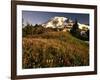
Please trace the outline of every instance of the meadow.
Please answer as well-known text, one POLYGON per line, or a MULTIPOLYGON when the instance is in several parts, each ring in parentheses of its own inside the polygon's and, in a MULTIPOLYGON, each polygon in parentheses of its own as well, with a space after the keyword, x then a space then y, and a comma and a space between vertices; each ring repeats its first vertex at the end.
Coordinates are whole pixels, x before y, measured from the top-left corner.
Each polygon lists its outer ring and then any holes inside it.
POLYGON ((36 34, 24 36, 22 39, 22 47, 23 51, 22 56, 22 67, 23 69, 34 68, 41 68, 58 67, 66 67, 83 66, 88 66, 89 64, 89 43, 86 43, 86 42, 75 37, 70 34, 70 32, 56 31, 51 31, 49 32, 45 32, 41 34, 36 34))

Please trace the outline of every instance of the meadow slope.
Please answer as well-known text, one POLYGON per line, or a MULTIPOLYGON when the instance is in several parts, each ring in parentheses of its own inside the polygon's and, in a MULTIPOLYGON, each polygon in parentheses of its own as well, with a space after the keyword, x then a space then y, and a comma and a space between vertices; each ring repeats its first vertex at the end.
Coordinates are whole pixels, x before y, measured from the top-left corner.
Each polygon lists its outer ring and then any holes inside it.
POLYGON ((57 32, 48 32, 40 34, 35 34, 31 36, 23 37, 22 42, 23 53, 22 56, 23 54, 22 63, 23 63, 22 68, 39 68, 56 67, 62 67, 79 66, 88 66, 89 64, 89 44, 84 42, 85 41, 83 41, 72 36, 69 32, 64 32, 61 31, 57 32))

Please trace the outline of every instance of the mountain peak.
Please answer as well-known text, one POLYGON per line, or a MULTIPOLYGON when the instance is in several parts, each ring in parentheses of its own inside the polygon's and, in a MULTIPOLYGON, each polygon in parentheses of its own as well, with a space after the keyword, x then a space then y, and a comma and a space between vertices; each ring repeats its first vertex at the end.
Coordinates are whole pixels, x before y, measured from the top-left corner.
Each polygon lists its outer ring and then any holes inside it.
MULTIPOLYGON (((58 16, 56 16, 52 18, 45 23, 41 25, 45 27, 43 28, 65 28, 63 27, 71 28, 73 26, 74 22, 74 21, 66 17, 58 16)), ((84 24, 82 24, 78 22, 79 27, 80 29, 85 28, 89 29, 89 26, 84 24)))
POLYGON ((69 20, 67 19, 69 18, 56 16, 52 18, 46 23, 42 25, 46 28, 50 27, 55 28, 60 28, 64 27, 64 24, 66 20, 69 20))
POLYGON ((51 19, 60 19, 64 20, 68 19, 68 18, 60 16, 56 16, 51 19))

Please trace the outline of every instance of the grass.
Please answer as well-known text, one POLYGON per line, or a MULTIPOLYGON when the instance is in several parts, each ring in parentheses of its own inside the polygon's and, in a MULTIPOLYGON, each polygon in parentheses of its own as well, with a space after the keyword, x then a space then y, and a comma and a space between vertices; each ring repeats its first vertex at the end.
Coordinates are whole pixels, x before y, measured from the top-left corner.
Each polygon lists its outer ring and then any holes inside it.
POLYGON ((30 35, 26 37, 23 37, 22 43, 23 47, 23 52, 22 56, 23 54, 22 63, 23 63, 22 67, 25 68, 38 68, 55 67, 62 67, 79 66, 88 66, 89 64, 89 44, 84 42, 85 41, 83 41, 72 36, 69 32, 64 32, 61 31, 57 32, 48 32, 41 34, 35 34, 30 36, 30 35))

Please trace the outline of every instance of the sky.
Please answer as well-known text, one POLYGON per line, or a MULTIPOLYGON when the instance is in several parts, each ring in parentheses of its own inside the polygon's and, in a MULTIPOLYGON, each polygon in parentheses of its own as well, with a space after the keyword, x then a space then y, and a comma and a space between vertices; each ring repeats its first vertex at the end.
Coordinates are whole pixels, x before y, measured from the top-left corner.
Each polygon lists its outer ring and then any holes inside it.
POLYGON ((68 13, 54 12, 45 12, 41 11, 43 12, 37 11, 22 11, 22 21, 25 26, 27 23, 34 25, 37 24, 41 24, 46 22, 52 18, 56 16, 62 17, 66 17, 71 19, 75 21, 76 18, 78 21, 79 22, 82 24, 89 24, 89 14, 75 13, 68 13))

